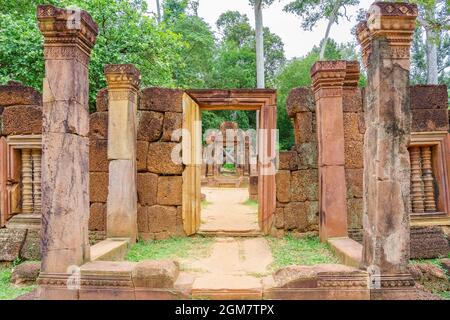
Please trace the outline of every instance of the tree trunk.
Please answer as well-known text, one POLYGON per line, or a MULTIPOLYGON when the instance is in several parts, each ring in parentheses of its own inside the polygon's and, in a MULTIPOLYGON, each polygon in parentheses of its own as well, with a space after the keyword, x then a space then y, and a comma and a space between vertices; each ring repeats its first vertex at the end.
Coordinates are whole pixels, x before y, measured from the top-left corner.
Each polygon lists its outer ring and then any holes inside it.
MULTIPOLYGON (((427 84, 438 84, 438 57, 437 53, 438 49, 438 45, 437 44, 439 40, 437 31, 433 29, 433 24, 429 22, 425 25, 426 37, 426 47, 427 69, 427 84)), ((436 6, 430 6, 426 11, 426 15, 428 20, 435 20, 435 12, 436 6)))
POLYGON ((156 0, 157 10, 157 17, 158 23, 161 23, 162 17, 161 18, 161 13, 160 0, 156 0))
POLYGON ((256 43, 256 54, 257 76, 257 88, 265 88, 264 60, 264 50, 263 27, 262 3, 262 0, 256 0, 254 9, 255 11, 255 21, 256 43))
POLYGON ((324 60, 324 58, 326 47, 328 41, 331 28, 331 26, 335 23, 340 6, 340 1, 337 1, 329 18, 327 27, 325 35, 322 41, 321 49, 320 51, 319 60, 324 60))

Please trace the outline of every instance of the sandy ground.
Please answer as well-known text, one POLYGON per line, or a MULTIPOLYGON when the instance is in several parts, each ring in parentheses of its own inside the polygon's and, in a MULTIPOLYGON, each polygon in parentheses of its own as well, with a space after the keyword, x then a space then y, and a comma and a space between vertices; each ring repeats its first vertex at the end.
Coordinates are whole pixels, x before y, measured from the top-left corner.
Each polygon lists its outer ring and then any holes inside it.
POLYGON ((257 208, 242 204, 249 198, 248 189, 246 188, 202 188, 201 192, 206 195, 206 201, 208 201, 206 208, 202 208, 201 213, 201 222, 200 231, 237 231, 241 232, 246 231, 255 231, 259 230, 257 219, 257 208))

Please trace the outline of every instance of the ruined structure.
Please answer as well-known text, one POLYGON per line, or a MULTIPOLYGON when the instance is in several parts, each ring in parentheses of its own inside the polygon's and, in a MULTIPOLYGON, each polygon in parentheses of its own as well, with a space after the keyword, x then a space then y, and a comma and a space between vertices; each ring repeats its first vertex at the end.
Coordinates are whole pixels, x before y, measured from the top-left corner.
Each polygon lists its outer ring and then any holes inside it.
POLYGON ((197 233, 200 220, 200 192, 202 159, 201 132, 198 125, 201 110, 257 110, 259 115, 258 162, 256 173, 248 169, 250 198, 258 199, 260 207, 258 216, 261 233, 281 236, 288 232, 315 232, 334 249, 344 265, 303 267, 294 266, 278 271, 250 297, 302 299, 315 298, 369 299, 406 297, 412 293, 413 280, 407 271, 408 258, 435 257, 449 252, 445 232, 450 224, 450 148, 447 87, 443 86, 409 86, 409 48, 417 14, 417 6, 403 3, 374 3, 367 18, 357 29, 369 80, 365 89, 358 88, 359 64, 351 61, 318 61, 311 70, 312 88, 296 88, 290 93, 286 108, 294 124, 295 144, 292 150, 275 153, 276 97, 275 90, 187 90, 156 88, 140 88, 140 73, 133 65, 109 65, 104 68, 108 87, 98 92, 96 113, 88 113, 88 62, 97 34, 97 26, 87 12, 81 11, 79 24, 71 24, 72 11, 47 5, 38 7, 39 26, 45 40, 46 77, 43 82, 43 97, 33 89, 14 83, 0 87, 1 136, 0 141, 0 238, 0 261, 13 261, 19 257, 33 259, 41 255, 40 298, 91 299, 109 298, 146 299, 190 297, 176 263, 148 261, 136 263, 122 261, 129 245, 139 239, 165 239, 171 236, 187 236, 197 233), (278 162, 278 172, 272 170, 278 162))

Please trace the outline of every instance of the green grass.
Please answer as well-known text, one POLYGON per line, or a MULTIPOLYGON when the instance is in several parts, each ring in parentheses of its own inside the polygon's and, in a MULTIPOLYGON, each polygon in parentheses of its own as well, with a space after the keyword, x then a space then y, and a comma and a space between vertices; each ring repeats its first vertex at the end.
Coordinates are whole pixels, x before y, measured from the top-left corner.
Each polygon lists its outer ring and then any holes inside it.
POLYGON ((206 200, 202 200, 201 203, 201 209, 206 209, 207 206, 213 203, 206 200))
POLYGON ((213 242, 211 238, 201 237, 198 236, 194 237, 175 237, 165 240, 160 240, 140 241, 134 245, 132 247, 127 253, 126 260, 131 261, 154 260, 174 259, 190 257, 198 257, 206 255, 209 251, 210 246, 213 242))
MULTIPOLYGON (((444 281, 435 279, 437 280, 431 280, 419 281, 427 290, 437 295, 446 300, 450 300, 450 290, 449 292, 450 285, 444 281)), ((447 276, 450 281, 450 276, 446 269, 441 265, 440 260, 442 258, 436 258, 434 259, 411 259, 409 264, 416 264, 421 263, 430 264, 436 266, 442 270, 447 276)), ((450 258, 450 252, 447 257, 450 258)))
POLYGON ((11 283, 10 282, 13 266, 10 267, 0 266, 0 300, 12 300, 16 298, 21 295, 25 294, 33 290, 36 286, 16 286, 11 283))
POLYGON ((321 243, 317 236, 308 236, 304 238, 297 238, 291 235, 288 235, 283 238, 268 237, 267 239, 273 255, 274 261, 271 266, 273 270, 278 269, 292 265, 312 265, 326 263, 339 263, 338 259, 331 251, 327 244, 321 243))
POLYGON ((223 166, 224 169, 230 171, 235 171, 236 169, 235 165, 232 163, 225 163, 223 166))
POLYGON ((258 202, 254 200, 250 199, 247 199, 243 204, 250 207, 254 209, 258 209, 258 202))

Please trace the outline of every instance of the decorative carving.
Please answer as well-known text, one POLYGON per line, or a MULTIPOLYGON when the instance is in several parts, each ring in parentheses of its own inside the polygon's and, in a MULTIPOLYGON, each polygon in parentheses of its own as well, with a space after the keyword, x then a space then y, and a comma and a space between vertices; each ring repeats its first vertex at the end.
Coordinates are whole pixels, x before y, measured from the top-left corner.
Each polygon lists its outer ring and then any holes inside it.
POLYGON ((410 148, 411 172, 411 192, 412 212, 417 213, 424 212, 424 194, 422 177, 421 160, 421 152, 419 147, 414 146, 410 148))
POLYGON ((31 149, 22 149, 22 166, 21 170, 22 174, 22 213, 33 213, 33 191, 32 170, 31 153, 31 149))
POLYGON ((42 150, 40 149, 33 149, 32 152, 33 175, 33 198, 34 212, 40 214, 41 214, 42 207, 41 202, 41 160, 42 150))
MULTIPOLYGON (((414 31, 416 26, 415 21, 418 14, 417 6, 413 4, 401 3, 377 2, 370 7, 367 17, 367 21, 360 22, 357 26, 357 36, 362 49, 363 63, 367 68, 368 58, 372 51, 372 41, 377 38, 386 38, 391 46, 390 54, 390 58, 398 60, 409 60, 410 56, 410 45, 414 31)), ((404 66, 409 67, 409 63, 404 66)))
POLYGON ((422 162, 423 178, 425 198, 424 202, 425 208, 425 212, 436 212, 436 204, 434 192, 433 181, 434 181, 431 160, 432 155, 430 146, 426 146, 421 148, 422 154, 422 162))
POLYGON ((342 86, 356 86, 359 79, 359 64, 355 61, 345 61, 320 61, 314 64, 311 70, 311 74, 314 90, 315 92, 319 94, 319 98, 324 97, 342 96, 342 86), (326 91, 319 89, 323 89, 326 88, 326 91))
POLYGON ((135 91, 139 90, 139 86, 141 78, 140 72, 136 68, 133 64, 120 64, 118 65, 106 65, 104 69, 106 80, 108 84, 108 88, 112 90, 117 89, 124 89, 128 90, 130 89, 135 91))
POLYGON ((39 5, 37 11, 37 18, 39 22, 39 28, 44 36, 44 47, 46 48, 61 44, 70 44, 78 47, 89 56, 90 52, 96 41, 96 37, 98 34, 98 28, 96 24, 87 12, 82 10, 75 10, 58 8, 51 5, 39 5))

